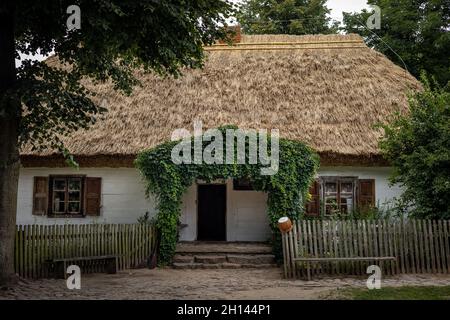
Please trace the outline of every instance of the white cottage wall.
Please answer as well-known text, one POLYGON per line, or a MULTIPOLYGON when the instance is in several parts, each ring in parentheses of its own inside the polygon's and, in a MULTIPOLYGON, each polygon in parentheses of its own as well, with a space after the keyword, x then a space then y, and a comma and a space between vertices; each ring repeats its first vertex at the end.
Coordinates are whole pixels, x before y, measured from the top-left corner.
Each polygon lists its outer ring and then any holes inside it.
POLYGON ((154 200, 145 198, 145 186, 139 172, 133 168, 81 168, 78 170, 70 168, 21 168, 20 172, 18 190, 17 217, 17 224, 31 224, 35 223, 44 224, 78 224, 98 222, 99 223, 135 223, 139 217, 143 215, 148 211, 151 217, 155 215, 154 200), (100 216, 96 217, 72 218, 52 218, 44 216, 36 216, 32 214, 33 198, 33 177, 38 176, 60 175, 61 174, 74 175, 84 174, 90 177, 102 177, 100 216))
MULTIPOLYGON (((154 198, 146 199, 145 194, 145 185, 138 171, 133 168, 81 168, 77 170, 69 168, 21 168, 20 173, 18 195, 17 224, 30 224, 37 223, 41 224, 90 223, 135 223, 147 210, 153 217, 156 213, 154 198), (32 215, 33 191, 33 177, 53 175, 54 174, 85 174, 90 177, 102 177, 101 211, 99 217, 71 218, 54 218, 32 215)), ((232 180, 227 180, 227 215, 226 219, 227 241, 265 241, 269 239, 270 235, 269 223, 267 215, 267 195, 261 192, 238 190, 233 190, 232 180)), ((375 179, 376 204, 382 206, 402 193, 398 186, 389 187, 388 179, 391 169, 387 167, 321 167, 318 173, 319 176, 353 176, 363 179, 375 179)), ((197 236, 197 184, 193 184, 183 197, 182 213, 180 219, 182 224, 187 225, 180 231, 180 240, 187 241, 195 241, 197 236)))

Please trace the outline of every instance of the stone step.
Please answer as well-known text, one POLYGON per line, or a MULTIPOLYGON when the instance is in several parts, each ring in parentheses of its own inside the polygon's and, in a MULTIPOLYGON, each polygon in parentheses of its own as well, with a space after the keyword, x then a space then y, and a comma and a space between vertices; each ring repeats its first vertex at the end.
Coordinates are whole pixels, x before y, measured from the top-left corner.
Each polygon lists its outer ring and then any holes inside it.
POLYGON ((176 251, 177 254, 187 255, 188 254, 192 255, 197 254, 213 255, 224 254, 272 254, 272 247, 266 243, 250 242, 203 242, 195 241, 193 242, 181 242, 177 244, 176 251))
POLYGON ((184 255, 176 254, 173 259, 173 262, 176 263, 193 263, 194 261, 194 256, 190 255, 184 255))
POLYGON ((270 264, 275 263, 275 259, 274 255, 269 254, 259 255, 235 254, 222 254, 212 255, 190 254, 176 254, 174 257, 173 262, 178 263, 194 263, 192 262, 201 263, 210 263, 208 264, 226 263, 224 262, 239 264, 270 264))
POLYGON ((213 264, 193 263, 173 263, 173 267, 176 269, 218 269, 220 268, 220 264, 213 264))
POLYGON ((242 264, 274 264, 275 262, 275 256, 270 254, 258 255, 244 255, 230 254, 228 255, 227 256, 227 262, 231 263, 242 264))
POLYGON ((197 263, 212 264, 216 264, 225 263, 227 260, 227 256, 223 255, 195 255, 194 257, 194 261, 197 263))
POLYGON ((251 243, 229 242, 182 242, 177 244, 177 249, 173 261, 173 267, 179 269, 217 269, 226 268, 230 269, 247 268, 265 268, 276 267, 274 255, 272 255, 272 248, 266 243, 251 243))
POLYGON ((207 263, 173 263, 173 268, 178 269, 229 269, 250 268, 259 269, 274 268, 278 266, 275 264, 246 264, 224 263, 213 264, 207 263))

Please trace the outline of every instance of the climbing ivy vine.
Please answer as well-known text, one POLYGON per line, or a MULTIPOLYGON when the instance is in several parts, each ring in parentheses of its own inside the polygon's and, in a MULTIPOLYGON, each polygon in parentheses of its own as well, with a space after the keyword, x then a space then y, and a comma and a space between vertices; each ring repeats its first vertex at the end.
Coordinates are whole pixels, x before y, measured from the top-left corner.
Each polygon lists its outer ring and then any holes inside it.
MULTIPOLYGON (((246 178, 250 180, 255 190, 268 193, 268 213, 270 224, 275 236, 274 251, 279 254, 280 237, 277 228, 277 222, 280 217, 287 216, 294 220, 298 219, 303 215, 305 202, 309 198, 308 190, 319 164, 319 157, 312 149, 301 142, 279 138, 279 168, 277 173, 273 175, 261 175, 260 168, 265 167, 259 162, 251 165, 248 160, 244 164, 176 164, 172 161, 171 154, 172 150, 180 141, 167 142, 138 154, 135 164, 142 174, 146 182, 146 191, 147 195, 153 194, 157 201, 157 227, 161 236, 160 240, 159 263, 164 264, 170 263, 175 252, 177 240, 177 231, 179 218, 181 211, 182 196, 191 185, 198 179, 208 182, 218 179, 239 178, 246 178)), ((246 154, 246 161, 248 158, 249 142, 247 138, 245 142, 246 154)), ((225 130, 235 126, 226 126, 218 128, 225 135, 225 130)), ((237 149, 237 142, 235 137, 234 150, 234 159, 236 159, 237 149)), ((269 156, 271 143, 270 136, 267 135, 269 156)), ((203 150, 211 142, 203 141, 203 150)), ((227 149, 223 140, 223 150, 227 149)), ((191 155, 195 154, 192 146, 191 155)), ((261 137, 257 133, 258 141, 261 137)))

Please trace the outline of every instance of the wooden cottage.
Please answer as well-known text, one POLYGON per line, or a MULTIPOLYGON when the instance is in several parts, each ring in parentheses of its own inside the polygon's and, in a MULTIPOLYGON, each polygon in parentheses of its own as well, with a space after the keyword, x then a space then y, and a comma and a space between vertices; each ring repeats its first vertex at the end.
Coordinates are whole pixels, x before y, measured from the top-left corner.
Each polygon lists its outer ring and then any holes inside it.
MULTIPOLYGON (((358 35, 286 36, 276 35, 242 36, 240 43, 230 46, 219 44, 207 48, 207 58, 203 69, 183 70, 183 76, 178 78, 161 78, 153 74, 138 74, 142 83, 129 98, 114 91, 109 84, 88 84, 89 88, 97 93, 96 100, 108 108, 108 112, 88 130, 81 130, 64 139, 66 145, 80 165, 79 171, 68 167, 54 149, 36 153, 26 146, 21 152, 22 167, 20 171, 17 213, 17 224, 90 223, 94 221, 112 223, 132 223, 145 213, 156 214, 155 200, 146 198, 142 178, 132 164, 138 152, 169 140, 173 131, 181 127, 192 131, 194 120, 201 120, 205 129, 230 124, 252 129, 279 129, 282 137, 304 141, 319 153, 321 160, 316 182, 311 188, 312 200, 308 206, 308 215, 334 215, 336 206, 344 214, 362 205, 384 206, 402 191, 398 186, 390 187, 388 180, 391 170, 388 163, 381 158, 378 144, 382 132, 373 125, 387 120, 394 111, 408 112, 407 93, 420 88, 420 83, 406 71, 394 64, 383 55, 367 47, 358 35)), ((200 181, 190 187, 183 199, 181 222, 186 227, 181 230, 181 240, 258 241, 267 240, 270 233, 266 211, 266 194, 254 191, 244 180, 228 181, 205 184, 200 181)), ((47 62, 57 64, 56 58, 50 58, 47 62)))

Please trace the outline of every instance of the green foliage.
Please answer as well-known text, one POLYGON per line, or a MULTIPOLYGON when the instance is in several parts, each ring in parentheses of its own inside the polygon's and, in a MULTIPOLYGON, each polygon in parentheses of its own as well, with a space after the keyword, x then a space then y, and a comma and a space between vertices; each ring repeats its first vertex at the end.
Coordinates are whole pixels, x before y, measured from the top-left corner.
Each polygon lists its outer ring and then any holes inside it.
POLYGON ((449 0, 420 0, 416 1, 406 0, 368 0, 368 4, 380 6, 381 12, 381 29, 371 31, 366 28, 366 21, 372 13, 364 9, 358 13, 344 13, 344 30, 349 33, 357 33, 365 37, 368 45, 383 53, 400 66, 405 67, 399 56, 403 59, 409 71, 419 79, 422 70, 435 77, 441 86, 446 86, 450 80, 450 61, 449 57, 450 45, 450 6, 449 0), (394 49, 395 53, 390 48, 394 49))
POLYGON ((394 207, 389 207, 385 204, 386 205, 380 206, 372 207, 361 209, 356 208, 346 216, 342 216, 341 219, 358 220, 373 220, 388 219, 400 216, 394 207))
POLYGON ((417 93, 410 97, 410 114, 405 115, 397 114, 390 123, 382 125, 385 133, 380 143, 381 150, 393 166, 395 171, 391 179, 392 183, 398 183, 405 188, 401 201, 403 207, 409 210, 414 217, 425 218, 439 218, 446 219, 450 218, 450 93, 440 88, 431 89, 429 83, 423 77, 425 84, 425 91, 417 93))
MULTIPOLYGON (((170 262, 175 251, 177 239, 177 226, 180 214, 181 198, 189 186, 199 179, 209 182, 219 179, 238 178, 249 178, 256 190, 268 192, 268 212, 271 227, 274 231, 278 242, 281 238, 277 229, 277 220, 283 216, 288 216, 295 221, 303 214, 304 202, 307 197, 309 186, 319 165, 319 158, 310 148, 300 142, 280 139, 279 144, 279 171, 274 175, 260 175, 261 164, 248 164, 248 140, 246 140, 246 164, 173 164, 171 157, 171 152, 173 148, 179 141, 164 143, 152 149, 141 152, 134 163, 141 172, 147 183, 147 193, 156 195, 158 205, 157 226, 161 233, 160 252, 160 263, 165 264, 170 262)), ((237 151, 237 140, 235 140, 234 159, 236 159, 237 151)), ((230 126, 218 128, 223 133, 230 126)), ((203 149, 210 143, 203 141, 203 149)), ((268 136, 269 151, 271 141, 268 136)), ((222 150, 226 150, 225 140, 222 150)), ((192 146, 192 156, 194 151, 192 146)))
POLYGON ((312 34, 328 34, 337 32, 337 22, 331 23, 331 19, 327 16, 330 12, 326 5, 326 0, 247 0, 241 6, 236 16, 245 34, 293 34, 297 35, 312 34))
POLYGON ((372 290, 365 288, 353 288, 339 289, 335 292, 330 292, 328 298, 340 299, 341 300, 345 299, 360 300, 450 300, 450 286, 403 286, 401 287, 385 287, 376 290, 372 290))
MULTIPOLYGON (((20 129, 20 143, 32 143, 34 149, 50 148, 60 150, 66 157, 69 153, 59 138, 79 129, 85 129, 94 122, 105 109, 91 100, 95 93, 87 91, 80 79, 87 78, 102 82, 110 80, 116 89, 128 94, 138 82, 133 71, 137 69, 156 72, 162 75, 179 75, 181 67, 201 67, 204 56, 202 45, 214 43, 216 39, 226 36, 222 26, 231 12, 232 6, 224 0, 187 0, 182 2, 175 0, 156 1, 140 0, 131 1, 113 0, 99 0, 95 1, 81 0, 42 1, 24 0, 13 4, 14 12, 15 55, 24 54, 33 55, 38 53, 45 56, 51 54, 56 54, 62 63, 69 64, 70 68, 58 69, 43 62, 38 62, 25 59, 17 70, 17 78, 13 87, 6 92, 0 92, 0 115, 4 111, 21 114, 20 129), (77 4, 81 10, 81 29, 68 31, 65 22, 69 16, 66 12, 67 6, 77 4), (7 107, 6 98, 21 102, 22 112, 7 107)), ((14 58, 12 54, 10 63, 14 64, 14 58)), ((69 162, 74 163, 73 159, 68 158, 69 162)))
POLYGON ((145 214, 139 217, 138 217, 137 221, 139 224, 150 225, 156 225, 156 221, 155 217, 150 217, 148 210, 145 214))
MULTIPOLYGON (((336 221, 345 220, 374 220, 391 218, 400 217, 404 215, 399 210, 397 201, 396 200, 387 202, 381 204, 379 203, 375 206, 360 208, 355 206, 349 213, 343 213, 339 208, 336 202, 330 202, 332 208, 329 215, 321 214, 318 216, 311 216, 305 215, 305 220, 338 220, 336 221)), ((321 201, 320 206, 320 213, 324 212, 324 203, 325 202, 321 201)))

